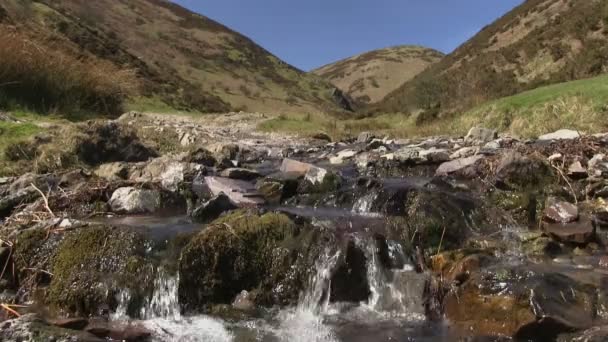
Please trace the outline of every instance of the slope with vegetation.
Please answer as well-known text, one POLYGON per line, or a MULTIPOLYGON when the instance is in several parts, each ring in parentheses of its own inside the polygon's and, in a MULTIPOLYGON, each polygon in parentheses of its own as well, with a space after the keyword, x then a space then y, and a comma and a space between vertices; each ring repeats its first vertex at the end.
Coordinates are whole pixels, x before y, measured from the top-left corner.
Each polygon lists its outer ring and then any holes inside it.
MULTIPOLYGON (((91 89, 106 88, 105 78, 115 78, 128 87, 119 90, 124 94, 140 109, 172 108, 204 112, 224 112, 230 110, 320 112, 340 111, 349 103, 329 82, 291 67, 245 37, 212 20, 165 0, 101 0, 95 1, 73 0, 3 0, 0 4, 0 19, 3 37, 13 31, 22 54, 43 54, 49 57, 47 61, 37 59, 30 68, 0 74, 1 93, 4 106, 11 100, 30 106, 61 110, 68 103, 97 110, 108 106, 111 111, 118 111, 104 94, 90 101, 88 94, 80 94, 85 83, 91 89), (21 78, 24 74, 43 79, 42 85, 60 84, 66 81, 75 82, 76 94, 67 94, 68 89, 61 89, 45 98, 43 104, 32 103, 23 89, 32 82, 21 78), (138 83, 126 76, 130 73, 136 74, 138 83), (86 69, 93 70, 88 76, 78 72, 86 69), (137 83, 141 86, 136 93, 131 86, 137 83), (89 101, 97 102, 89 107, 89 101)), ((20 58, 16 55, 1 57, 20 58)))
POLYGON ((370 112, 403 112, 416 114, 418 125, 452 114, 463 112, 486 101, 515 94, 545 85, 596 76, 608 70, 608 2, 600 0, 528 0, 483 30, 448 56, 390 94, 370 112))
POLYGON ((371 51, 366 53, 348 58, 313 70, 314 73, 327 79, 351 97, 361 103, 375 103, 404 83, 410 80, 429 66, 440 60, 444 56, 441 52, 423 47, 404 45, 371 51))

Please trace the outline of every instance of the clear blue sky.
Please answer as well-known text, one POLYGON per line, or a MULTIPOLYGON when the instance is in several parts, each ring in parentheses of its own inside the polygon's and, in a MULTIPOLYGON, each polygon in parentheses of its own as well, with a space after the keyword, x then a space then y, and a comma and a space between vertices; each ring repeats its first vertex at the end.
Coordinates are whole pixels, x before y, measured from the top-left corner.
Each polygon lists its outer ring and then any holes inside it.
POLYGON ((175 0, 179 4, 213 19, 247 36, 280 58, 303 70, 309 70, 334 61, 374 49, 403 44, 413 44, 431 47, 446 53, 451 51, 483 28, 524 0, 175 0))

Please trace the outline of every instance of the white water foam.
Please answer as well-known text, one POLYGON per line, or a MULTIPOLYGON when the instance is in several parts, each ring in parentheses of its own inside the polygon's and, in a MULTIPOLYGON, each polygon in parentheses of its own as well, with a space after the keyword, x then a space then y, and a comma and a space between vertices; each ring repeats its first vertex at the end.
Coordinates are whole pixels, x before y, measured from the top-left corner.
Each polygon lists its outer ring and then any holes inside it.
POLYGON ((154 333, 154 341, 191 342, 200 342, 204 341, 215 342, 231 342, 234 338, 233 334, 227 330, 223 321, 213 318, 205 316, 194 316, 196 317, 183 318, 179 320, 175 320, 162 318, 157 318, 149 320, 143 322, 143 325, 154 333))

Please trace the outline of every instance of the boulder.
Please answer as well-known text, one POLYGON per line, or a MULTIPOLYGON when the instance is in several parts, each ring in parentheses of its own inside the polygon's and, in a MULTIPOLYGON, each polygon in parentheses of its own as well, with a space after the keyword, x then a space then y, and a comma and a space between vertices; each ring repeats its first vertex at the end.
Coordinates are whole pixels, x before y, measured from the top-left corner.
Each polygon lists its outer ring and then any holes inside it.
POLYGON ((604 154, 595 154, 593 158, 589 160, 588 165, 588 172, 589 176, 601 177, 608 172, 608 160, 604 154))
POLYGON ((498 138, 498 135, 496 130, 489 129, 480 127, 472 127, 465 138, 465 142, 469 143, 473 143, 484 144, 492 141, 498 138))
POLYGON ((138 170, 131 172, 130 179, 137 182, 147 183, 150 182, 160 182, 164 189, 173 192, 179 191, 184 183, 189 182, 197 175, 204 172, 204 166, 197 164, 180 161, 182 156, 178 155, 167 155, 162 157, 153 159, 138 170))
POLYGON ((511 152, 502 156, 495 173, 496 177, 497 186, 506 188, 535 189, 540 189, 554 182, 555 180, 553 171, 550 165, 543 159, 530 156, 524 156, 516 152, 511 152))
POLYGON ((214 156, 212 152, 202 148, 199 148, 189 153, 188 157, 187 157, 186 161, 190 163, 198 164, 209 167, 213 167, 218 163, 214 156))
POLYGON ((193 221, 200 223, 207 223, 212 221, 216 219, 225 212, 237 209, 238 208, 230 199, 230 198, 223 193, 222 193, 217 196, 211 199, 200 206, 193 210, 192 214, 191 214, 193 221))
POLYGON ((213 196, 218 196, 223 193, 237 206, 256 206, 264 204, 264 200, 261 194, 257 190, 254 184, 245 181, 219 177, 205 177, 205 184, 213 196))
POLYGON ((223 170, 219 175, 226 178, 244 180, 248 181, 256 179, 262 176, 256 171, 242 168, 230 168, 223 170))
POLYGON ((421 150, 419 153, 419 157, 423 162, 432 163, 439 163, 444 162, 450 160, 450 155, 446 149, 438 149, 434 147, 426 150, 421 150))
POLYGON ((125 187, 115 190, 109 203, 113 212, 124 214, 136 214, 153 213, 157 211, 161 208, 161 195, 158 191, 152 190, 137 189, 133 187, 125 187))
POLYGON ((283 173, 292 175, 303 176, 310 182, 314 185, 324 183, 326 176, 331 175, 327 170, 308 163, 301 162, 294 160, 285 158, 282 163, 280 170, 283 173))
POLYGON ((474 166, 478 162, 483 159, 483 155, 475 155, 470 157, 458 159, 452 161, 446 162, 440 165, 435 174, 438 176, 445 176, 462 170, 469 167, 474 166))
POLYGON ((548 141, 563 140, 571 140, 580 138, 580 135, 578 131, 570 130, 566 129, 562 129, 555 132, 543 135, 541 135, 538 139, 538 141, 544 142, 548 141))
POLYGON ((372 141, 375 137, 375 136, 373 133, 369 132, 363 132, 358 135, 357 142, 360 143, 366 144, 372 141))
POLYGON ((308 226, 298 226, 284 214, 270 213, 262 215, 248 211, 237 211, 215 221, 207 228, 196 235, 182 251, 179 263, 179 291, 180 303, 186 311, 199 310, 214 304, 231 304, 236 296, 244 290, 248 291, 255 300, 255 304, 264 306, 295 304, 304 285, 315 270, 315 262, 323 249, 319 242, 321 231, 308 226))

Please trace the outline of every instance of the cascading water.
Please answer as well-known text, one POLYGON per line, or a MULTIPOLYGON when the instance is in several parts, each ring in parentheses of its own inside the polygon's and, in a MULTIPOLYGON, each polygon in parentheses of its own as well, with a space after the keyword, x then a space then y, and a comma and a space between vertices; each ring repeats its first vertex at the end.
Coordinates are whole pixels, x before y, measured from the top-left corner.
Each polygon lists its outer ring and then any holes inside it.
MULTIPOLYGON (((422 299, 422 294, 425 284, 426 276, 415 272, 412 266, 404 262, 405 258, 400 244, 393 241, 388 241, 388 252, 391 259, 403 262, 402 268, 396 269, 386 269, 381 263, 378 256, 378 248, 376 244, 366 241, 364 248, 368 262, 367 269, 367 274, 371 295, 365 307, 381 315, 391 317, 401 317, 413 320, 425 320, 422 299)), ((364 242, 358 240, 360 244, 364 242)))
POLYGON ((160 269, 154 283, 154 291, 152 296, 142 308, 140 314, 140 316, 144 319, 164 318, 179 321, 181 318, 180 308, 178 298, 179 275, 170 276, 162 269, 160 269))
POLYGON ((340 256, 340 252, 332 252, 327 250, 320 259, 316 262, 316 272, 310 281, 309 288, 305 290, 302 294, 300 302, 295 309, 284 310, 279 316, 280 324, 279 329, 275 332, 281 341, 306 342, 332 342, 337 340, 330 327, 323 323, 323 314, 327 313, 329 303, 332 271, 334 270, 340 256))

